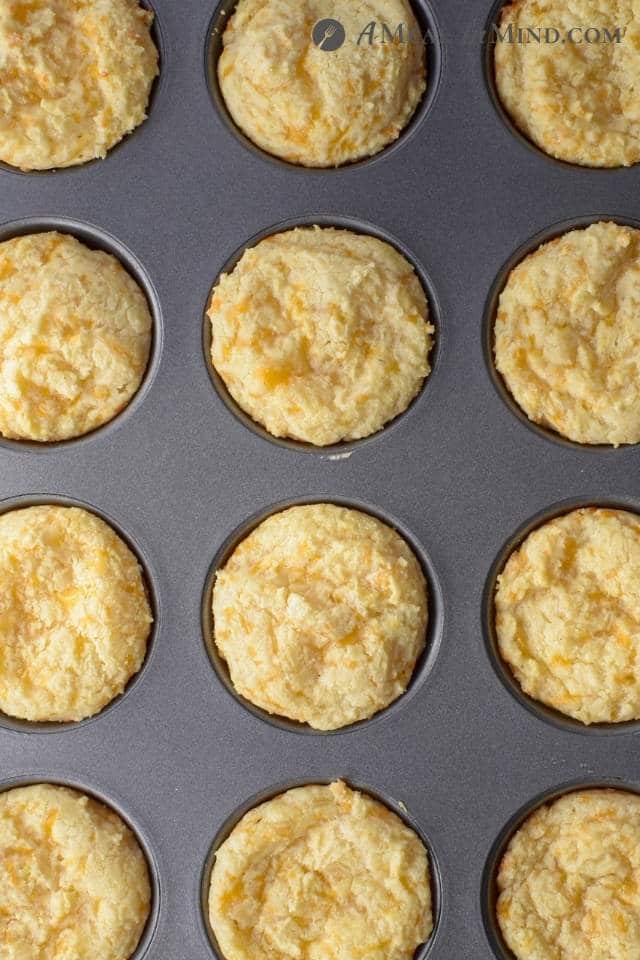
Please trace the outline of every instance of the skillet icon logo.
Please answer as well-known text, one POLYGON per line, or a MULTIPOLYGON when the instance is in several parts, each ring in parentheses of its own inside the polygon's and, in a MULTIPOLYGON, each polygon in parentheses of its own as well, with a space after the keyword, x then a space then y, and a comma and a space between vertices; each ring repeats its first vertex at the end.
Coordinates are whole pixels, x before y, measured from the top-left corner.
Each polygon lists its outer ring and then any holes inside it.
POLYGON ((324 51, 330 52, 338 50, 345 43, 345 29, 339 21, 330 18, 326 18, 318 21, 315 25, 312 32, 312 38, 315 45, 320 49, 324 51))

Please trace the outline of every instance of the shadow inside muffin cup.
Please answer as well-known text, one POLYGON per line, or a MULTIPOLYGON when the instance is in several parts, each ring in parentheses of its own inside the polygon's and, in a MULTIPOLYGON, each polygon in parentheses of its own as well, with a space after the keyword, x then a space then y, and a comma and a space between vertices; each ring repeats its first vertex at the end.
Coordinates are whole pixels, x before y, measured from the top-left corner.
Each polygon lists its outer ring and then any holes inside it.
MULTIPOLYGON (((588 174, 607 174, 612 175, 634 169, 626 166, 612 167, 597 167, 580 164, 554 157, 536 144, 519 128, 504 106, 498 91, 495 73, 494 54, 497 39, 496 34, 503 9, 512 5, 513 0, 495 0, 486 23, 481 51, 482 61, 482 70, 489 98, 497 115, 506 129, 518 143, 534 154, 544 159, 549 164, 565 168, 575 173, 580 172, 588 174)), ((558 56, 566 55, 566 44, 558 44, 558 56)), ((544 28, 550 24, 531 24, 532 28, 538 26, 544 28)))
POLYGON ((162 315, 159 297, 147 272, 136 256, 120 241, 110 234, 91 224, 65 217, 54 216, 25 218, 0 224, 0 243, 22 236, 55 231, 72 236, 90 249, 104 252, 115 257, 140 288, 146 299, 152 321, 149 354, 145 371, 138 388, 125 407, 107 422, 80 436, 56 441, 42 441, 8 438, 0 434, 0 446, 15 451, 41 453, 65 449, 105 436, 123 424, 127 418, 135 413, 145 398, 156 375, 160 362, 163 337, 162 315))
POLYGON ((640 794, 640 786, 617 778, 603 778, 596 780, 583 779, 571 781, 547 790, 520 808, 502 829, 493 844, 486 860, 481 883, 481 914, 486 936, 492 950, 498 960, 518 960, 506 943, 499 925, 496 912, 499 892, 497 882, 497 878, 501 862, 511 839, 533 813, 542 806, 553 802, 563 796, 583 790, 611 789, 640 794))
POLYGON ((151 899, 149 915, 135 950, 126 960, 143 960, 154 938, 159 918, 161 899, 160 873, 154 853, 145 831, 137 824, 123 808, 121 804, 95 788, 70 778, 30 775, 32 776, 22 776, 0 781, 0 794, 22 787, 44 785, 65 787, 86 795, 106 807, 118 816, 132 832, 146 861, 151 889, 151 899))
POLYGON ((205 364, 215 391, 229 412, 243 425, 259 437, 277 446, 294 451, 314 454, 326 459, 341 459, 367 444, 382 438, 414 412, 431 384, 436 374, 442 347, 442 332, 440 304, 431 278, 421 263, 405 245, 384 230, 360 219, 343 216, 320 215, 314 217, 292 218, 265 229, 256 234, 234 252, 219 271, 209 292, 203 312, 202 345, 205 364), (286 437, 275 437, 245 412, 232 396, 214 365, 211 356, 212 335, 211 322, 207 314, 217 286, 222 275, 232 273, 245 252, 269 236, 299 228, 310 228, 314 226, 351 231, 358 234, 373 237, 387 243, 403 256, 412 266, 421 285, 428 303, 430 321, 435 329, 432 338, 432 345, 429 355, 430 372, 416 395, 405 409, 377 431, 365 437, 322 446, 286 437))
POLYGON ((482 323, 482 344, 485 363, 491 382, 502 401, 522 424, 539 436, 571 450, 592 453, 618 453, 637 448, 638 444, 622 444, 616 447, 612 444, 586 444, 571 440, 550 427, 544 426, 530 419, 514 398, 496 365, 495 354, 495 324, 501 295, 506 286, 512 271, 527 257, 537 251, 539 247, 574 230, 584 229, 599 222, 610 222, 640 230, 640 221, 628 217, 609 214, 595 214, 574 218, 556 223, 540 231, 518 247, 500 269, 493 283, 485 304, 482 323))
MULTIPOLYGON (((237 126, 228 109, 218 81, 217 67, 219 58, 222 52, 224 31, 238 4, 238 0, 221 0, 212 17, 207 30, 204 55, 205 78, 212 102, 224 124, 244 148, 254 155, 286 171, 295 171, 314 176, 331 175, 337 173, 364 168, 391 156, 413 138, 432 109, 440 88, 443 66, 443 50, 440 31, 430 0, 410 0, 410 4, 422 35, 426 39, 426 89, 411 118, 395 140, 375 154, 335 167, 309 167, 288 161, 270 153, 258 146, 237 126)), ((365 17, 363 27, 367 23, 365 17)))
POLYGON ((306 735, 327 736, 349 733, 382 720, 400 710, 419 690, 433 669, 439 651, 443 628, 443 597, 437 574, 428 553, 405 525, 368 503, 339 497, 303 497, 276 503, 253 515, 231 533, 217 552, 206 577, 201 603, 201 623, 204 646, 215 673, 225 689, 243 708, 260 720, 284 731, 306 735), (239 544, 267 518, 295 506, 327 503, 360 511, 379 520, 397 532, 411 549, 419 563, 426 581, 428 594, 428 618, 425 647, 418 658, 406 690, 396 699, 371 717, 331 730, 321 730, 277 714, 272 714, 257 706, 237 692, 232 682, 227 664, 219 652, 214 640, 214 621, 212 607, 212 594, 217 572, 223 568, 239 544))
POLYGON ((148 0, 137 0, 141 7, 154 13, 154 18, 150 31, 151 37, 158 52, 158 73, 151 86, 146 112, 145 120, 124 136, 108 150, 105 157, 96 157, 78 164, 44 169, 24 170, 5 161, 0 160, 0 171, 4 171, 24 177, 42 177, 79 172, 106 162, 115 152, 119 151, 129 143, 131 139, 143 129, 158 101, 165 79, 165 45, 163 31, 154 5, 148 0))
POLYGON ((369 796, 398 816, 401 821, 417 835, 427 852, 429 865, 432 906, 433 928, 428 940, 417 948, 412 960, 425 960, 431 953, 439 934, 441 922, 443 898, 443 883, 438 858, 428 837, 403 804, 373 788, 347 777, 337 776, 331 779, 293 780, 268 788, 250 798, 228 816, 217 831, 207 854, 201 874, 199 887, 200 913, 203 933, 217 960, 227 960, 220 948, 210 922, 208 904, 211 876, 217 852, 244 816, 252 809, 292 789, 309 786, 326 786, 341 779, 347 786, 369 796))
POLYGON ((501 655, 498 640, 496 626, 495 594, 498 578, 512 553, 520 548, 529 535, 550 521, 582 508, 622 510, 640 516, 640 504, 629 500, 608 498, 595 500, 582 498, 562 501, 540 512, 520 526, 502 547, 491 568, 484 588, 482 604, 482 621, 484 641, 491 664, 499 680, 516 701, 531 714, 565 732, 594 736, 613 736, 640 732, 640 720, 586 724, 555 709, 530 696, 524 692, 510 666, 501 655))
POLYGON ((143 584, 153 619, 148 636, 145 656, 140 668, 129 680, 122 693, 116 696, 95 714, 78 721, 32 721, 14 717, 0 710, 0 727, 16 732, 25 733, 49 733, 66 732, 81 728, 105 716, 117 707, 134 689, 140 683, 153 655, 160 624, 160 605, 155 583, 148 561, 136 541, 127 533, 109 516, 97 508, 82 501, 58 495, 31 495, 30 494, 0 500, 0 517, 13 511, 24 509, 34 506, 51 506, 74 507, 84 510, 102 520, 117 534, 130 550, 138 561, 142 574, 143 584))

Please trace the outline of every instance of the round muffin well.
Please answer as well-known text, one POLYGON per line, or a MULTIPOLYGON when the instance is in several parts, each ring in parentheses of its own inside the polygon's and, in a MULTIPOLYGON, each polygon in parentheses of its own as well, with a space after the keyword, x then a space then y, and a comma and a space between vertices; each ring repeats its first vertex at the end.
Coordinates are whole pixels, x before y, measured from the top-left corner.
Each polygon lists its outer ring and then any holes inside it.
POLYGON ((493 332, 493 349, 496 368, 512 398, 531 421, 575 443, 615 446, 640 442, 640 230, 613 222, 596 222, 587 227, 569 231, 537 248, 513 268, 499 297, 493 332))
POLYGON ((543 151, 554 158, 577 165, 605 168, 629 166, 640 161, 640 119, 635 92, 640 81, 640 22, 636 5, 630 0, 574 0, 569 4, 564 0, 514 0, 504 5, 493 27, 495 87, 503 108, 518 130, 543 151), (543 39, 535 40, 539 30, 543 39))
POLYGON ((533 530, 510 556, 498 578, 495 590, 495 629, 498 651, 526 695, 583 724, 620 723, 640 719, 640 674, 636 655, 640 638, 640 516, 623 510, 587 506, 556 517, 533 530))
POLYGON ((416 948, 427 940, 433 928, 429 857, 419 835, 381 802, 338 781, 329 785, 310 785, 293 788, 255 807, 245 814, 215 853, 207 904, 211 928, 224 960, 274 960, 310 949, 313 956, 338 955, 346 960, 382 954, 389 960, 413 960, 416 948))
POLYGON ((406 691, 426 644, 428 588, 419 560, 404 539, 384 522, 359 510, 319 502, 290 507, 267 517, 242 540, 216 574, 209 601, 213 613, 212 645, 227 669, 233 690, 244 700, 270 715, 310 725, 315 730, 335 730, 374 716, 406 691))
POLYGON ((105 156, 108 150, 144 121, 153 81, 158 74, 158 52, 150 35, 153 13, 132 0, 28 0, 5 0, 0 10, 0 161, 26 171, 67 167, 105 156))
POLYGON ((95 715, 120 694, 144 663, 153 618, 142 569, 132 550, 104 520, 82 508, 46 504, 8 511, 0 516, 0 576, 3 586, 0 597, 0 708, 7 716, 35 722, 74 722, 95 715))
POLYGON ((3 874, 0 886, 0 915, 11 919, 0 930, 4 960, 46 960, 54 956, 91 957, 95 960, 129 960, 140 941, 151 912, 152 890, 146 858, 133 832, 117 814, 103 803, 76 789, 45 783, 10 788, 0 793, 0 858, 3 864, 3 874))
POLYGON ((334 167, 373 156, 397 139, 415 113, 426 89, 426 51, 420 27, 408 0, 372 0, 365 9, 346 0, 332 0, 329 4, 313 0, 240 0, 225 27, 217 69, 217 81, 222 99, 235 125, 260 149, 287 162, 313 168, 334 167), (375 37, 362 33, 371 22, 376 24, 375 37), (320 36, 318 26, 327 23, 320 36))
POLYGON ((631 958, 637 955, 640 941, 640 898, 638 882, 638 865, 640 854, 640 795, 622 790, 597 788, 572 791, 537 808, 513 834, 507 845, 496 876, 497 893, 496 918, 506 946, 517 960, 600 960, 604 957, 631 958))
POLYGON ((388 242, 349 230, 315 226, 295 228, 267 236, 245 251, 231 272, 222 275, 213 291, 208 310, 211 327, 210 355, 213 367, 237 405, 272 436, 325 447, 371 436, 405 411, 419 393, 429 372, 434 331, 424 290, 412 264, 388 242))
POLYGON ((70 234, 44 230, 0 242, 0 437, 43 443, 75 439, 108 423, 126 408, 140 387, 149 363, 153 332, 153 320, 144 291, 114 255, 90 248, 70 234))

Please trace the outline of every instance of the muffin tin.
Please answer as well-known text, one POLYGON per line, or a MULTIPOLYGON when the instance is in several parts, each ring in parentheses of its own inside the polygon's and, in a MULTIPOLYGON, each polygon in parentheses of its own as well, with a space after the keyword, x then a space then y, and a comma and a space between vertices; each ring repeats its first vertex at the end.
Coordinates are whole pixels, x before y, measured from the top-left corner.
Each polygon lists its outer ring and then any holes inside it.
POLYGON ((143 560, 158 613, 151 656, 124 698, 91 721, 45 733, 32 725, 0 724, 0 790, 19 780, 66 782, 96 793, 124 814, 144 842, 155 878, 155 913, 136 958, 202 960, 216 956, 202 912, 202 886, 213 846, 250 804, 289 785, 344 778, 407 814, 429 841, 439 921, 421 957, 437 960, 508 958, 491 919, 491 869, 505 827, 537 798, 575 784, 616 784, 640 790, 637 728, 585 730, 546 717, 502 682, 487 625, 487 594, 504 550, 530 523, 577 504, 613 504, 640 512, 639 449, 584 448, 564 443, 525 423, 497 392, 487 334, 493 295, 514 252, 567 226, 599 219, 640 220, 639 169, 589 170, 549 160, 506 126, 492 103, 484 38, 492 0, 414 0, 433 31, 429 62, 438 69, 428 106, 398 143, 376 158, 340 170, 304 171, 244 147, 209 90, 208 60, 214 0, 155 0, 162 69, 148 120, 103 161, 62 171, 29 175, 0 168, 1 236, 57 226, 116 253, 142 282, 156 317, 153 356, 144 386, 125 414, 82 440, 47 446, 10 442, 0 443, 0 498, 39 502, 64 498, 90 505, 130 538, 143 560), (337 736, 302 735, 291 725, 266 722, 231 696, 210 662, 201 628, 203 593, 214 559, 245 526, 280 504, 319 499, 366 506, 410 535, 432 580, 432 650, 408 694, 377 719, 337 736), (436 315, 438 363, 411 411, 370 441, 312 456, 294 444, 274 443, 232 415, 213 387, 203 348, 203 313, 218 273, 250 240, 285 223, 348 223, 375 230, 399 245, 419 267, 436 315))

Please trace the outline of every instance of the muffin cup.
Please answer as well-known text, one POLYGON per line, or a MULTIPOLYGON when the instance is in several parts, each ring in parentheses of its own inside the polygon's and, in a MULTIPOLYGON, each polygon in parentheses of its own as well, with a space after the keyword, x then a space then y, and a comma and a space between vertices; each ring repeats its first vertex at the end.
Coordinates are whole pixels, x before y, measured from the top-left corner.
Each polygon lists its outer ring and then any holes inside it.
POLYGON ((342 780, 351 788, 369 796, 387 808, 418 836, 428 854, 433 922, 433 929, 427 941, 418 947, 412 960, 426 960, 431 954, 439 937, 440 923, 443 906, 443 882, 437 856, 430 841, 425 833, 401 802, 374 789, 370 786, 355 782, 350 778, 337 776, 331 779, 307 781, 291 781, 270 787, 251 797, 229 815, 217 830, 204 862, 200 880, 200 915, 203 935, 216 960, 227 960, 219 946, 209 919, 208 901, 211 876, 217 852, 243 817, 256 806, 273 799, 286 791, 300 787, 320 785, 325 786, 337 780, 342 780))

